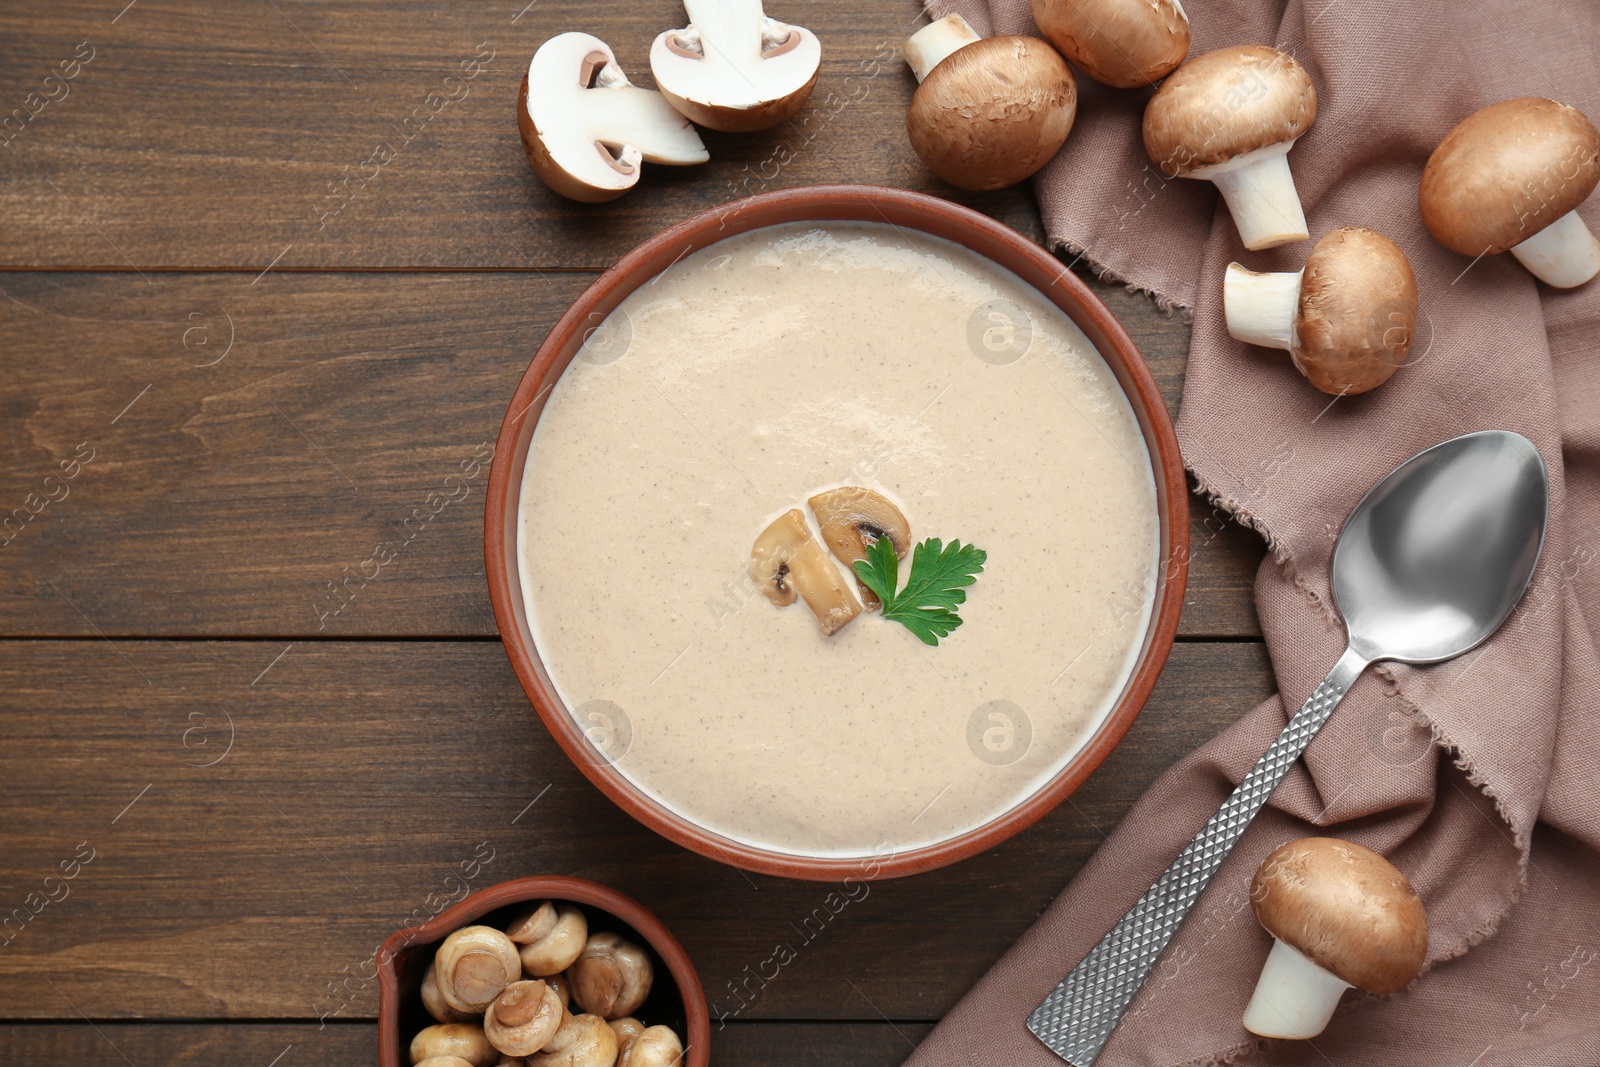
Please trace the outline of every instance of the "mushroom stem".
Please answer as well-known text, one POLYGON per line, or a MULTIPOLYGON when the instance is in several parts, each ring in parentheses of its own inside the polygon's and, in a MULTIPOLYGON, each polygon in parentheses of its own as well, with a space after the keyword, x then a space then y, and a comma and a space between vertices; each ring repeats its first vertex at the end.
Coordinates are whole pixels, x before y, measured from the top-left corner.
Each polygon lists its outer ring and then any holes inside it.
POLYGON ((920 84, 943 59, 960 49, 981 39, 966 20, 959 15, 952 14, 941 18, 913 34, 905 41, 904 52, 907 62, 920 84))
POLYGON ((1530 272, 1550 286, 1558 288, 1572 288, 1586 283, 1600 273, 1600 244, 1575 209, 1561 217, 1533 236, 1509 250, 1530 272))
POLYGON ((1307 239, 1309 233, 1286 156, 1295 141, 1288 140, 1252 151, 1221 163, 1188 171, 1185 177, 1209 179, 1218 187, 1227 203, 1245 247, 1257 251, 1307 239))
POLYGON ((1227 331, 1232 337, 1246 343, 1291 351, 1297 344, 1295 325, 1297 319, 1303 271, 1265 273, 1252 271, 1235 262, 1228 265, 1224 283, 1224 305, 1227 331))
POLYGON ((682 120, 660 93, 631 84, 614 64, 600 68, 594 88, 605 88, 608 92, 591 92, 583 96, 583 103, 590 116, 590 127, 599 143, 606 146, 634 146, 646 162, 674 165, 686 165, 705 161, 709 157, 697 133, 682 120))
POLYGON ((1311 961, 1282 940, 1275 940, 1243 1018, 1243 1025, 1250 1032, 1263 1037, 1303 1040, 1317 1036, 1325 1029, 1343 993, 1352 986, 1311 961))

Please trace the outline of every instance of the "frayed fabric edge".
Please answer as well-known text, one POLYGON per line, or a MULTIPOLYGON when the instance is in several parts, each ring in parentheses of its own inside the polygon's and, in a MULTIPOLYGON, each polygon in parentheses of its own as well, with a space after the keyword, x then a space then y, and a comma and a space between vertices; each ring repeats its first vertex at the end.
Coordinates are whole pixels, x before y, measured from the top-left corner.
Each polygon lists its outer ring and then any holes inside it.
POLYGON ((1468 755, 1421 706, 1407 696, 1389 663, 1374 666, 1374 672, 1388 682, 1394 698, 1401 704, 1403 713, 1428 729, 1432 743, 1448 754, 1455 769, 1461 772, 1469 785, 1490 800, 1500 821, 1511 833, 1512 844, 1517 854, 1515 876, 1501 898, 1493 915, 1476 925, 1456 944, 1446 947, 1437 957, 1427 960, 1421 974, 1425 974, 1437 965, 1463 956, 1472 948, 1494 936, 1501 924, 1526 891, 1531 861, 1531 834, 1526 834, 1516 826, 1502 798, 1468 755))
POLYGON ((1059 256, 1070 254, 1073 258, 1068 264, 1069 268, 1080 260, 1085 262, 1097 279, 1123 285, 1128 292, 1140 294, 1148 298, 1165 314, 1179 317, 1185 321, 1192 320, 1192 309, 1177 298, 1156 287, 1139 284, 1090 254, 1086 245, 1065 237, 1050 237, 1049 244, 1050 249, 1059 256))

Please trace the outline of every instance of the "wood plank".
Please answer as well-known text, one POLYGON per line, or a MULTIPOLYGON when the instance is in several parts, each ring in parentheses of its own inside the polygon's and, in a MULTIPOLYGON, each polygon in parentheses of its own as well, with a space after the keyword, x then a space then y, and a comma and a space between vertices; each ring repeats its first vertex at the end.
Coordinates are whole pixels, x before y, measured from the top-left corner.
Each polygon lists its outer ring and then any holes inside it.
MULTIPOLYGON (((0 635, 489 635, 495 632, 482 577, 483 464, 514 386, 550 325, 594 276, 586 274, 271 274, 257 281, 229 274, 0 273, 0 335, 8 338, 7 381, 0 406, 0 635), (379 542, 402 545, 397 560, 363 582, 362 566, 379 542), (422 524, 406 522, 435 492, 453 500, 422 524)), ((1182 633, 1193 638, 1258 634, 1250 593, 1261 543, 1199 499, 1193 501, 1193 567, 1182 633)), ((1094 285, 1131 330, 1173 406, 1179 401, 1188 327, 1118 286, 1094 285)))
POLYGON ((539 43, 560 32, 585 29, 610 43, 631 78, 649 86, 648 51, 655 34, 684 23, 676 0, 621 4, 558 0, 485 6, 297 0, 196 9, 180 0, 143 0, 116 20, 103 2, 66 1, 0 12, 0 116, 15 115, 0 147, 0 265, 166 268, 501 266, 603 268, 646 236, 707 207, 766 189, 842 181, 925 190, 984 210, 1033 236, 1040 234, 1031 194, 1023 187, 990 194, 961 193, 933 178, 914 156, 904 133, 904 114, 915 85, 898 52, 903 38, 923 21, 917 0, 874 3, 785 0, 779 16, 815 30, 824 43, 825 65, 807 107, 781 128, 748 135, 705 134, 713 162, 692 168, 648 167, 637 188, 613 204, 579 208, 550 192, 531 174, 515 125, 515 101, 522 74, 539 43))
POLYGON ((622 814, 577 774, 534 717, 496 643, 228 641, 10 641, 0 662, 0 803, 0 921, 0 980, 9 990, 0 1018, 72 1019, 68 999, 92 1018, 263 1019, 371 1018, 376 1008, 370 957, 389 932, 435 913, 466 877, 473 888, 530 873, 569 873, 613 885, 654 909, 682 939, 722 1017, 747 1019, 936 1020, 1066 883, 1158 773, 1272 691, 1267 661, 1259 643, 1182 644, 1125 743, 1064 807, 1001 847, 944 871, 873 886, 831 914, 824 903, 838 887, 748 875, 679 850, 622 814), (782 942, 797 957, 765 984, 751 976, 782 942))
MULTIPOLYGON (((55 1023, 0 1026, 0 1061, 21 1064, 119 1062, 118 1055, 135 1064, 189 1065, 238 1064, 266 1065, 277 1054, 282 1067, 339 1067, 371 1060, 376 1042, 375 1027, 369 1023, 339 1025, 234 1023, 170 1023, 138 1024, 99 1022, 93 1025, 55 1023)), ((735 1023, 712 1037, 712 1064, 718 1067, 831 1067, 844 1062, 856 1067, 896 1067, 932 1027, 923 1023, 788 1023, 735 1023)))

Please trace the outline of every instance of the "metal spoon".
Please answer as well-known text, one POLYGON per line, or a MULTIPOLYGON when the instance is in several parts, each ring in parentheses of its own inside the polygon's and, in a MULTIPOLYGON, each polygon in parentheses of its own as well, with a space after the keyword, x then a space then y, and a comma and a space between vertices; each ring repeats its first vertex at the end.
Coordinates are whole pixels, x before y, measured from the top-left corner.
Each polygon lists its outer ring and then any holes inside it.
POLYGON ((1481 644, 1504 622, 1527 588, 1543 542, 1548 509, 1548 475, 1537 449, 1526 437, 1507 431, 1483 431, 1446 441, 1417 454, 1388 475, 1361 500, 1345 523, 1333 556, 1331 585, 1348 630, 1348 649, 1239 786, 1155 884, 1027 1019, 1030 1031, 1073 1067, 1090 1067, 1190 910, 1237 841, 1365 667, 1379 659, 1426 665, 1454 658, 1481 644))

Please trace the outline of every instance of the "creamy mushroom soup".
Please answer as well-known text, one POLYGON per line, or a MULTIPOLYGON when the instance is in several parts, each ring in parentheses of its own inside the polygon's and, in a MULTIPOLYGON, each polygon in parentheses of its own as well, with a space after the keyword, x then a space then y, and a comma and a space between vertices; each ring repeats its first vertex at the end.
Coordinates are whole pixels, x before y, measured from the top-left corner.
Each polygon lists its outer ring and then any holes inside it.
POLYGON ((810 223, 751 230, 687 256, 629 296, 593 335, 557 383, 537 424, 523 478, 518 546, 524 595, 538 652, 561 696, 599 748, 640 789, 704 828, 763 849, 844 857, 905 850, 950 838, 990 820, 1038 789, 1089 740, 1125 686, 1149 622, 1158 569, 1158 515, 1150 458, 1129 403, 1099 353, 1063 313, 1015 275, 954 243, 881 223, 810 223), (800 508, 823 488, 869 487, 899 505, 914 541, 959 539, 985 550, 988 561, 960 608, 963 624, 933 648, 870 608, 828 637, 804 601, 775 607, 750 576, 751 545, 779 515, 800 508))

